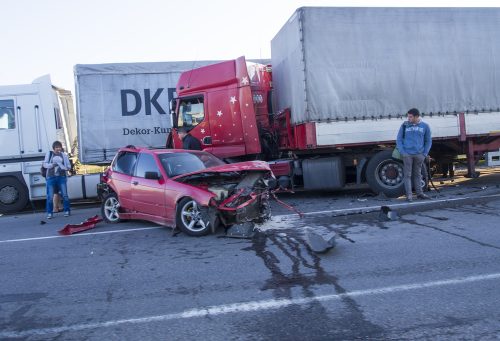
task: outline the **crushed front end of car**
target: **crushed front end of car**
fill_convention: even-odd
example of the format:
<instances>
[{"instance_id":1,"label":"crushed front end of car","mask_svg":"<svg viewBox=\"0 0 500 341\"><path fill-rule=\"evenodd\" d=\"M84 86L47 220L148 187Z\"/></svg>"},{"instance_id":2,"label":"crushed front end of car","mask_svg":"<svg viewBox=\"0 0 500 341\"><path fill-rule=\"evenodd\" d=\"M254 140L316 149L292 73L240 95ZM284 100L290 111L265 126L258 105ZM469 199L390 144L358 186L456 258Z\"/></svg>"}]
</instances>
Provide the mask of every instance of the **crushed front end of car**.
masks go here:
<instances>
[{"instance_id":1,"label":"crushed front end of car","mask_svg":"<svg viewBox=\"0 0 500 341\"><path fill-rule=\"evenodd\" d=\"M213 205L217 207L219 219L223 225L227 226L249 222L260 223L270 218L269 189L269 182L261 172L247 172L238 184L226 192L227 197L223 197L218 200L214 199L215 203Z\"/></svg>"},{"instance_id":2,"label":"crushed front end of car","mask_svg":"<svg viewBox=\"0 0 500 341\"><path fill-rule=\"evenodd\" d=\"M270 218L271 213L269 201L270 195L270 184L275 178L266 162L258 161L252 161L239 164L233 164L223 167L218 167L187 175L174 179L177 181L188 184L212 193L212 196L206 209L213 227L214 228L221 225L226 228L239 224L250 222L255 223L261 223Z\"/></svg>"}]
</instances>

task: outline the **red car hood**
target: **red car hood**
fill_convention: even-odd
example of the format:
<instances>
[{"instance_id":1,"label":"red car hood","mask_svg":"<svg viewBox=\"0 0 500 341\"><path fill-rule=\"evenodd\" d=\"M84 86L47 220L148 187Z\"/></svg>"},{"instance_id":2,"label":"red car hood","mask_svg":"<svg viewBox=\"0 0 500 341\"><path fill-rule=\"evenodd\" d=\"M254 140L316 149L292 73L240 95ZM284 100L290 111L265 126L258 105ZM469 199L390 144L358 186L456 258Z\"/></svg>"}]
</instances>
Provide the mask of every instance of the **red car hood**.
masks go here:
<instances>
[{"instance_id":1,"label":"red car hood","mask_svg":"<svg viewBox=\"0 0 500 341\"><path fill-rule=\"evenodd\" d=\"M172 180L180 180L187 177L200 174L209 173L220 173L233 172L256 171L271 171L269 166L267 162L263 161L246 161L248 162L243 162L228 164L223 165L204 169L199 171L183 174L173 177Z\"/></svg>"}]
</instances>

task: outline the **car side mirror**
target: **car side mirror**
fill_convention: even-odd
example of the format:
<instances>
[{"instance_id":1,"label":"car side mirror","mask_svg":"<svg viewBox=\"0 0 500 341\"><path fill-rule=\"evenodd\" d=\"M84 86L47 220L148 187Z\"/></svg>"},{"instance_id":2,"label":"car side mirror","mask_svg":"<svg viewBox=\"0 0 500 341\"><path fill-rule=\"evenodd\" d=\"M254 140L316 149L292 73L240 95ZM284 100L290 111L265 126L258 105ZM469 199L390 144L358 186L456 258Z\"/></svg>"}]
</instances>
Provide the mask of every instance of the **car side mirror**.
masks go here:
<instances>
[{"instance_id":1,"label":"car side mirror","mask_svg":"<svg viewBox=\"0 0 500 341\"><path fill-rule=\"evenodd\" d=\"M160 174L157 173L159 172L147 171L145 173L145 179L155 180L159 180L160 178Z\"/></svg>"}]
</instances>

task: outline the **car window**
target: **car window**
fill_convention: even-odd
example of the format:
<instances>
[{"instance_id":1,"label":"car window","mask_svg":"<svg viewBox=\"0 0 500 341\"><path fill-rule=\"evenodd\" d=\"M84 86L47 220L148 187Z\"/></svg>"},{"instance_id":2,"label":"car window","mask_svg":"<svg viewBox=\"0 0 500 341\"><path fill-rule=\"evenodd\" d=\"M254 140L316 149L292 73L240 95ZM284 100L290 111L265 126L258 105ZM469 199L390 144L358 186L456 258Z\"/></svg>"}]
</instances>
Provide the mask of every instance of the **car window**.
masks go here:
<instances>
[{"instance_id":1,"label":"car window","mask_svg":"<svg viewBox=\"0 0 500 341\"><path fill-rule=\"evenodd\" d=\"M154 156L150 154L145 153L141 153L137 162L137 164L135 172L135 176L144 178L146 172L155 172L159 175L159 169L156 163Z\"/></svg>"},{"instance_id":2,"label":"car window","mask_svg":"<svg viewBox=\"0 0 500 341\"><path fill-rule=\"evenodd\" d=\"M225 164L225 163L209 153L199 153L182 152L178 153L168 153L160 154L159 158L164 169L168 176L172 177L183 174L199 171L208 168Z\"/></svg>"},{"instance_id":3,"label":"car window","mask_svg":"<svg viewBox=\"0 0 500 341\"><path fill-rule=\"evenodd\" d=\"M112 167L113 171L126 174L131 175L133 174L134 168L137 158L137 153L133 152L120 152L117 156L114 162Z\"/></svg>"}]
</instances>

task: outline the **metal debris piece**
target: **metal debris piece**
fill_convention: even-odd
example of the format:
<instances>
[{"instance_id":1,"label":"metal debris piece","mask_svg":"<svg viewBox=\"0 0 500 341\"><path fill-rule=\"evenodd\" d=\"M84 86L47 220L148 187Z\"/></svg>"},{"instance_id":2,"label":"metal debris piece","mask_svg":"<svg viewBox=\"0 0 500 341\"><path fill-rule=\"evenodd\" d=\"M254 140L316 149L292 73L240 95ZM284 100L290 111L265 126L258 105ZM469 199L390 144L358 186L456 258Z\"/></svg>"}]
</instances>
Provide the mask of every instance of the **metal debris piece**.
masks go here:
<instances>
[{"instance_id":1,"label":"metal debris piece","mask_svg":"<svg viewBox=\"0 0 500 341\"><path fill-rule=\"evenodd\" d=\"M318 253L324 253L330 249L336 247L336 234L333 234L331 237L323 236L309 229L306 232L306 240L307 244L312 251Z\"/></svg>"},{"instance_id":2,"label":"metal debris piece","mask_svg":"<svg viewBox=\"0 0 500 341\"><path fill-rule=\"evenodd\" d=\"M381 206L381 210L379 212L379 220L384 221L388 221L395 220L399 219L399 216L397 212L392 210L389 206Z\"/></svg>"}]
</instances>

